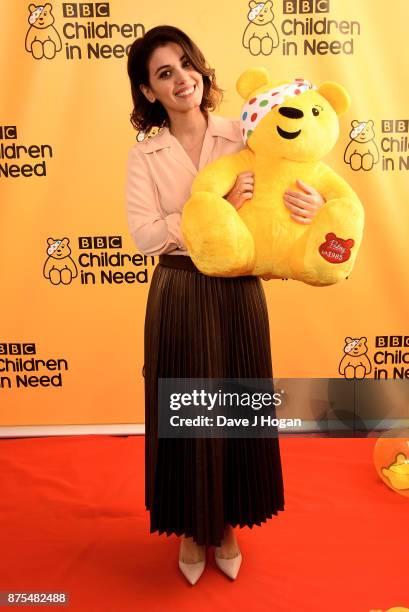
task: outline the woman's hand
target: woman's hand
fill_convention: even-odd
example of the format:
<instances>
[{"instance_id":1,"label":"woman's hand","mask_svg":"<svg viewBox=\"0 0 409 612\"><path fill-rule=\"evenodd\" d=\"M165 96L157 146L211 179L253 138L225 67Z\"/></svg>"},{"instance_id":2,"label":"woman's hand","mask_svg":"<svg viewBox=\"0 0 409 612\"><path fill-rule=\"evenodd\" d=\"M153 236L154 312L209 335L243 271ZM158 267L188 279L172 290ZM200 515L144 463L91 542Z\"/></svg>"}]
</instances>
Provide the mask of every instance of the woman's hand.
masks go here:
<instances>
[{"instance_id":1,"label":"woman's hand","mask_svg":"<svg viewBox=\"0 0 409 612\"><path fill-rule=\"evenodd\" d=\"M300 180L296 180L297 184L303 191L302 193L287 189L284 195L284 201L285 205L289 210L291 214L291 218L300 223L305 224L310 224L325 201L322 195L312 187L304 183Z\"/></svg>"},{"instance_id":2,"label":"woman's hand","mask_svg":"<svg viewBox=\"0 0 409 612\"><path fill-rule=\"evenodd\" d=\"M224 197L238 210L245 202L247 200L251 199L253 195L254 185L254 173L249 171L242 172L236 176L236 180L234 185L228 194Z\"/></svg>"}]
</instances>

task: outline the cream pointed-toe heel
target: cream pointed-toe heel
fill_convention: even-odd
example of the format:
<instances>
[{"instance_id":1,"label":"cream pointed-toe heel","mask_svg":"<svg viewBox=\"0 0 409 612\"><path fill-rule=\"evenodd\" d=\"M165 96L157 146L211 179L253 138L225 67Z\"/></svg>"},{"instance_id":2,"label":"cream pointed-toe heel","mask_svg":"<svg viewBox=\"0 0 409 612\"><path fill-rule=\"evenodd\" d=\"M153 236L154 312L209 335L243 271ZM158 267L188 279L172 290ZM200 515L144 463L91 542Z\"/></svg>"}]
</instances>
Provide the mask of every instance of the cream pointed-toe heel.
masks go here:
<instances>
[{"instance_id":1,"label":"cream pointed-toe heel","mask_svg":"<svg viewBox=\"0 0 409 612\"><path fill-rule=\"evenodd\" d=\"M181 558L181 553L179 553L179 567L182 573L191 585L195 585L201 576L205 568L206 564L206 550L203 551L205 555L204 559L196 562L190 563L184 562Z\"/></svg>"},{"instance_id":2,"label":"cream pointed-toe heel","mask_svg":"<svg viewBox=\"0 0 409 612\"><path fill-rule=\"evenodd\" d=\"M216 564L227 576L233 580L235 580L238 574L242 561L242 556L240 550L235 557L231 558L223 558L218 556L217 553L220 547L216 547L215 552L215 560Z\"/></svg>"}]
</instances>

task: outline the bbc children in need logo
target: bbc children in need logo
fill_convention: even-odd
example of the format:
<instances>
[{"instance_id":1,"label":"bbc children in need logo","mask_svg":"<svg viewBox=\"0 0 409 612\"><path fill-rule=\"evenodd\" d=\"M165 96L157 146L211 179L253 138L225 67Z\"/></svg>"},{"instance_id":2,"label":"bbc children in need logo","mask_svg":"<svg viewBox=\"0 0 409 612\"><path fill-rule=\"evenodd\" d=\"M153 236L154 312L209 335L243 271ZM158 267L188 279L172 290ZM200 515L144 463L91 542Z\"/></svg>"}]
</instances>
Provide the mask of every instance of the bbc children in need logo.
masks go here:
<instances>
[{"instance_id":1,"label":"bbc children in need logo","mask_svg":"<svg viewBox=\"0 0 409 612\"><path fill-rule=\"evenodd\" d=\"M331 0L268 0L264 2L257 2L252 0L248 3L247 22L242 37L242 45L253 56L263 55L267 56L273 53L280 53L284 56L292 56L303 55L308 56L331 55L353 55L355 51L356 41L361 34L361 23L355 19L344 19L332 9Z\"/></svg>"},{"instance_id":2,"label":"bbc children in need logo","mask_svg":"<svg viewBox=\"0 0 409 612\"><path fill-rule=\"evenodd\" d=\"M95 285L148 284L150 270L155 264L155 258L138 253L128 253L122 252L122 236L81 236L77 238L78 256L73 255L69 237L61 237L49 236L46 240L46 256L43 268L43 277L48 280L51 285L57 286L70 285L74 279L78 279L81 285Z\"/></svg>"},{"instance_id":3,"label":"bbc children in need logo","mask_svg":"<svg viewBox=\"0 0 409 612\"><path fill-rule=\"evenodd\" d=\"M109 2L65 2L54 6L50 3L42 4L28 4L28 28L25 41L25 49L35 60L53 60L60 54L65 60L82 60L121 59L127 56L133 40L145 35L145 26L141 23L115 23L111 17L111 6Z\"/></svg>"},{"instance_id":4,"label":"bbc children in need logo","mask_svg":"<svg viewBox=\"0 0 409 612\"><path fill-rule=\"evenodd\" d=\"M404 171L409 169L409 119L380 119L377 129L373 120L352 120L349 140L344 153L344 161L353 171L371 171L380 161L380 170L385 171ZM376 133L381 134L378 139Z\"/></svg>"},{"instance_id":5,"label":"bbc children in need logo","mask_svg":"<svg viewBox=\"0 0 409 612\"><path fill-rule=\"evenodd\" d=\"M409 379L409 335L383 335L381 336L376 336L371 344L375 348L371 348L367 337L347 337L344 344L342 356L339 363L338 370L339 374L347 379L361 379L365 378L384 379Z\"/></svg>"},{"instance_id":6,"label":"bbc children in need logo","mask_svg":"<svg viewBox=\"0 0 409 612\"><path fill-rule=\"evenodd\" d=\"M34 144L18 143L19 137L17 125L0 125L0 178L12 179L17 178L30 178L34 176L41 177L47 176L48 164L48 160L53 158L53 147L49 144Z\"/></svg>"},{"instance_id":7,"label":"bbc children in need logo","mask_svg":"<svg viewBox=\"0 0 409 612\"><path fill-rule=\"evenodd\" d=\"M39 357L36 343L32 342L0 342L0 390L13 389L56 387L63 387L66 374L69 370L69 361L64 357L49 357L45 358L41 352Z\"/></svg>"}]
</instances>

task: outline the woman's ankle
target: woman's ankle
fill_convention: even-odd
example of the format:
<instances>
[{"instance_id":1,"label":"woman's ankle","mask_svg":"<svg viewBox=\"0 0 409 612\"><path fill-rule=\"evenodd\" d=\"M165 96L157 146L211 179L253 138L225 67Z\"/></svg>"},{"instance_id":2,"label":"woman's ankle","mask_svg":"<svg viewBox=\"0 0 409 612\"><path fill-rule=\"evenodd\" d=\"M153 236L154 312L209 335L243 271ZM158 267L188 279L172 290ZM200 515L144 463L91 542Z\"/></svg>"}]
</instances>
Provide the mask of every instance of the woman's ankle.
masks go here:
<instances>
[{"instance_id":1,"label":"woman's ankle","mask_svg":"<svg viewBox=\"0 0 409 612\"><path fill-rule=\"evenodd\" d=\"M193 563L199 561L203 559L203 549L206 548L202 545L199 545L192 537L188 537L182 536L180 545L183 558L181 559L188 563Z\"/></svg>"}]
</instances>

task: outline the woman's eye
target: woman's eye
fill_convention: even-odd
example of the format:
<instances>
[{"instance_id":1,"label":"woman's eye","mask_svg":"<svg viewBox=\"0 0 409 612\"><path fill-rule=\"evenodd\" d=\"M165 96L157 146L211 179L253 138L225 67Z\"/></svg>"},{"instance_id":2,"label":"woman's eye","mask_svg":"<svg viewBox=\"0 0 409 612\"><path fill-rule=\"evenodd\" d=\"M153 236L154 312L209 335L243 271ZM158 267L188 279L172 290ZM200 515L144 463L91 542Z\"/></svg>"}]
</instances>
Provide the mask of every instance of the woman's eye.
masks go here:
<instances>
[{"instance_id":1,"label":"woman's eye","mask_svg":"<svg viewBox=\"0 0 409 612\"><path fill-rule=\"evenodd\" d=\"M170 72L171 71L167 70L165 71L161 73L160 72L159 78L161 78L161 79L166 77L166 76L170 74Z\"/></svg>"},{"instance_id":2,"label":"woman's eye","mask_svg":"<svg viewBox=\"0 0 409 612\"><path fill-rule=\"evenodd\" d=\"M189 60L185 60L184 63L185 67L187 65L190 65L190 61Z\"/></svg>"}]
</instances>

